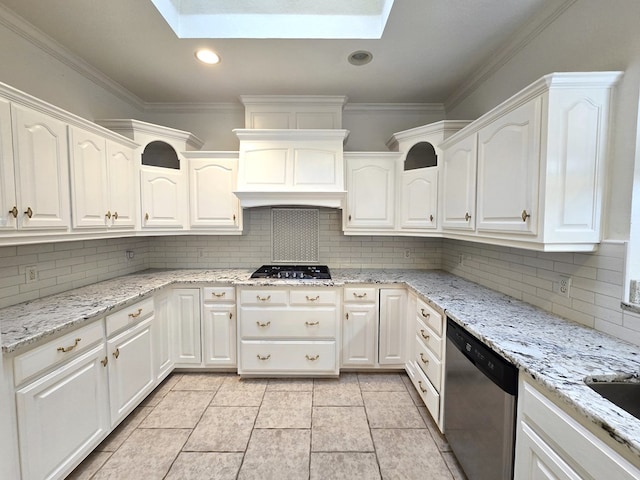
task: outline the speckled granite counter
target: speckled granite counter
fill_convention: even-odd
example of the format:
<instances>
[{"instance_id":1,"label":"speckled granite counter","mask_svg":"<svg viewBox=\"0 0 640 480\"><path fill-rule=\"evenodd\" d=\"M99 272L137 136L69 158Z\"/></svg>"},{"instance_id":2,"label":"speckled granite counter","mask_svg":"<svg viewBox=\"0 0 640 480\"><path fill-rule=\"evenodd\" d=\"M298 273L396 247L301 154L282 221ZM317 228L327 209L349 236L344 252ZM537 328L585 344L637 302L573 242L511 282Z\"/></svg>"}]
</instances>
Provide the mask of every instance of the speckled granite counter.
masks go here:
<instances>
[{"instance_id":1,"label":"speckled granite counter","mask_svg":"<svg viewBox=\"0 0 640 480\"><path fill-rule=\"evenodd\" d=\"M0 326L3 353L16 352L40 340L132 303L169 285L228 283L236 285L339 286L350 283L403 284L462 325L519 368L531 375L564 403L606 430L620 444L627 447L640 463L640 421L601 397L585 385L583 380L588 377L633 377L640 381L640 348L596 331L565 320L527 304L447 273L438 271L388 270L332 270L333 281L249 280L251 271L242 269L215 270L189 270L149 271L122 277L0 310Z\"/></svg>"}]
</instances>

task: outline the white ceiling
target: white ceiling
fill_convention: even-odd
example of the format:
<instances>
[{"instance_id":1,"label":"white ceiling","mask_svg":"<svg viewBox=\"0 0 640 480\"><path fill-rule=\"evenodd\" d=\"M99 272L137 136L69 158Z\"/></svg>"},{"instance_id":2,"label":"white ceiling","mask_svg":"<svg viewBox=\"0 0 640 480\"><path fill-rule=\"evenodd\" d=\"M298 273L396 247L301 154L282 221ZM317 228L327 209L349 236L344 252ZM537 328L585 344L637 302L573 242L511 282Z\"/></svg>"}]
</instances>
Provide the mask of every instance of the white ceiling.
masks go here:
<instances>
[{"instance_id":1,"label":"white ceiling","mask_svg":"<svg viewBox=\"0 0 640 480\"><path fill-rule=\"evenodd\" d=\"M442 103L474 73L493 57L498 49L522 28L562 4L566 0L395 0L382 39L371 40L207 39L178 39L150 0L0 0L8 8L119 84L143 102L198 103L237 102L240 95L273 94L347 95L350 102L369 103ZM210 47L223 58L217 66L205 66L195 61L194 52L198 47ZM348 55L355 50L369 50L373 55L373 62L363 66L354 66L347 62Z\"/></svg>"}]
</instances>

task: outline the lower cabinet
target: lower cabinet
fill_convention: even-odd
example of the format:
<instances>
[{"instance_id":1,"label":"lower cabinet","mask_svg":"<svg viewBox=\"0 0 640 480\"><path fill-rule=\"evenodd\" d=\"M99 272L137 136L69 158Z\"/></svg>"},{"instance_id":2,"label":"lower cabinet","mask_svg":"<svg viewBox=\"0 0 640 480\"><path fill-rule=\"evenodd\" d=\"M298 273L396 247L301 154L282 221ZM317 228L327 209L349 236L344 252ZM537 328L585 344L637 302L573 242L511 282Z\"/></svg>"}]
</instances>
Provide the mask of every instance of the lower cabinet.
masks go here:
<instances>
[{"instance_id":1,"label":"lower cabinet","mask_svg":"<svg viewBox=\"0 0 640 480\"><path fill-rule=\"evenodd\" d=\"M103 342L84 353L61 365L49 373L17 390L16 395L21 470L23 480L36 480L62 478L70 472L110 431L109 410L109 399L107 373L105 366L106 348Z\"/></svg>"},{"instance_id":2,"label":"lower cabinet","mask_svg":"<svg viewBox=\"0 0 640 480\"><path fill-rule=\"evenodd\" d=\"M154 297L154 323L153 327L154 363L154 369L156 377L156 381L161 381L174 369L174 361L172 349L171 334L171 291L164 291Z\"/></svg>"},{"instance_id":3,"label":"lower cabinet","mask_svg":"<svg viewBox=\"0 0 640 480\"><path fill-rule=\"evenodd\" d=\"M205 366L220 366L235 367L237 363L236 356L236 322L235 289L232 285L227 287L209 287L203 288L202 330L203 336L203 362Z\"/></svg>"},{"instance_id":4,"label":"lower cabinet","mask_svg":"<svg viewBox=\"0 0 640 480\"><path fill-rule=\"evenodd\" d=\"M172 290L171 307L172 339L175 366L189 366L200 365L202 361L201 336L200 293L200 289L194 288Z\"/></svg>"},{"instance_id":5,"label":"lower cabinet","mask_svg":"<svg viewBox=\"0 0 640 480\"><path fill-rule=\"evenodd\" d=\"M341 363L343 367L374 367L376 363L376 356L378 313L377 292L376 288L366 287L344 287L344 311L342 323L342 359Z\"/></svg>"},{"instance_id":6,"label":"lower cabinet","mask_svg":"<svg viewBox=\"0 0 640 480\"><path fill-rule=\"evenodd\" d=\"M381 288L379 296L379 331L378 354L378 363L381 365L404 365L405 361L406 316L407 296L407 291L403 288Z\"/></svg>"}]
</instances>

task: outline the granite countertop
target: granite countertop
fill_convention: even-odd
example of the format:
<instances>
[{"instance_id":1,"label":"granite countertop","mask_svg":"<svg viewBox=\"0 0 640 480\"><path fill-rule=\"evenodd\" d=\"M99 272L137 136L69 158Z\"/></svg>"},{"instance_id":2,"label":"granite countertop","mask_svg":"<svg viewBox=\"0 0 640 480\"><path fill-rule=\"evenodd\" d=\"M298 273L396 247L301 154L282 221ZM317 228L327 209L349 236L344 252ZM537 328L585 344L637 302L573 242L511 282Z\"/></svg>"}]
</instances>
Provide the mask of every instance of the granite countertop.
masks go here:
<instances>
[{"instance_id":1,"label":"granite countertop","mask_svg":"<svg viewBox=\"0 0 640 480\"><path fill-rule=\"evenodd\" d=\"M339 286L352 283L400 284L415 292L469 331L544 386L564 404L606 430L613 439L639 458L636 464L640 464L640 421L594 392L583 383L585 378L593 377L610 379L631 377L640 382L640 348L600 332L561 318L530 305L445 272L429 270L380 270L332 269L333 280L292 280L250 279L251 269L215 269L211 270L184 270L146 271L117 278L0 310L0 326L3 354L14 354L34 343L140 300L169 285L224 283L242 286Z\"/></svg>"}]
</instances>

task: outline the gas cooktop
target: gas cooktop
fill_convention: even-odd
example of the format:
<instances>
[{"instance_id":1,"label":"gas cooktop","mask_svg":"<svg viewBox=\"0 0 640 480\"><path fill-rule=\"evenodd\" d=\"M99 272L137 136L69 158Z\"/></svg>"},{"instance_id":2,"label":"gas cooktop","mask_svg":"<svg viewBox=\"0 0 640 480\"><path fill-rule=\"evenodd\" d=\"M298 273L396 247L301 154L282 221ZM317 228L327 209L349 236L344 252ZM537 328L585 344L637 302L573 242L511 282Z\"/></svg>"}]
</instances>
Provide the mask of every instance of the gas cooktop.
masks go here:
<instances>
[{"instance_id":1,"label":"gas cooktop","mask_svg":"<svg viewBox=\"0 0 640 480\"><path fill-rule=\"evenodd\" d=\"M290 279L331 279L329 268L325 265L263 265L252 274L250 278L267 278Z\"/></svg>"}]
</instances>

